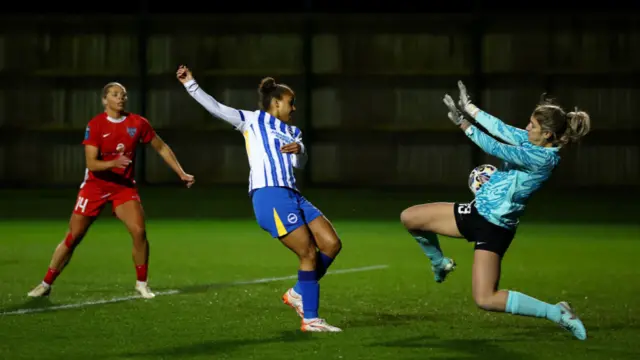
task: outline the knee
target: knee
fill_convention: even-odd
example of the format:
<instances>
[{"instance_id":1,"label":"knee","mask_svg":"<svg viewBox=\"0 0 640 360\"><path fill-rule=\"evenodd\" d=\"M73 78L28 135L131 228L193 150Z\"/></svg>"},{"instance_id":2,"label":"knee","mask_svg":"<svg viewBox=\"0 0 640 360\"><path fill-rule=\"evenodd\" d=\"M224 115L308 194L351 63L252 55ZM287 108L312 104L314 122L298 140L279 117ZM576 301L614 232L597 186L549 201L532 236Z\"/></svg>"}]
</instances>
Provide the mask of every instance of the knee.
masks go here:
<instances>
[{"instance_id":1,"label":"knee","mask_svg":"<svg viewBox=\"0 0 640 360\"><path fill-rule=\"evenodd\" d=\"M477 307L483 310L488 311L497 311L496 307L494 303L494 295L496 294L490 293L474 293L473 295L474 301Z\"/></svg>"},{"instance_id":2,"label":"knee","mask_svg":"<svg viewBox=\"0 0 640 360\"><path fill-rule=\"evenodd\" d=\"M342 244L341 240L337 237L331 237L331 238L324 241L323 242L323 248L319 250L332 257L334 257L340 252L342 248Z\"/></svg>"},{"instance_id":3,"label":"knee","mask_svg":"<svg viewBox=\"0 0 640 360\"><path fill-rule=\"evenodd\" d=\"M146 230L144 226L136 225L129 228L129 231L135 243L136 242L140 243L142 242L146 242Z\"/></svg>"},{"instance_id":4,"label":"knee","mask_svg":"<svg viewBox=\"0 0 640 360\"><path fill-rule=\"evenodd\" d=\"M304 263L315 264L316 260L316 250L315 246L311 245L298 249L297 254L299 258L301 263Z\"/></svg>"},{"instance_id":5,"label":"knee","mask_svg":"<svg viewBox=\"0 0 640 360\"><path fill-rule=\"evenodd\" d=\"M336 238L334 243L333 246L333 251L336 255L341 251L342 247L342 243L340 239L338 238Z\"/></svg>"},{"instance_id":6,"label":"knee","mask_svg":"<svg viewBox=\"0 0 640 360\"><path fill-rule=\"evenodd\" d=\"M421 224L415 207L411 207L404 210L400 215L400 219L405 228L409 230L415 230L419 228Z\"/></svg>"}]
</instances>

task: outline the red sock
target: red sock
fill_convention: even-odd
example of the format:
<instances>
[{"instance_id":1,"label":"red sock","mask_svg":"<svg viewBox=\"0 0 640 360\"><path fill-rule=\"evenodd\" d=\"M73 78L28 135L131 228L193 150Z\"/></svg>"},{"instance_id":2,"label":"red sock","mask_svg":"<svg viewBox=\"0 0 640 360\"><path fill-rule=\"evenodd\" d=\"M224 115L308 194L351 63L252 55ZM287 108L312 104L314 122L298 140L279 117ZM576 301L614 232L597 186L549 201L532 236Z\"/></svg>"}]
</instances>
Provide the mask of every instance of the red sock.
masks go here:
<instances>
[{"instance_id":1,"label":"red sock","mask_svg":"<svg viewBox=\"0 0 640 360\"><path fill-rule=\"evenodd\" d=\"M56 269L50 268L49 268L45 277L43 281L51 286L53 283L60 273L60 271Z\"/></svg>"},{"instance_id":2,"label":"red sock","mask_svg":"<svg viewBox=\"0 0 640 360\"><path fill-rule=\"evenodd\" d=\"M136 270L137 280L142 282L146 282L147 280L148 264L144 264L142 265L137 265L135 266Z\"/></svg>"}]
</instances>

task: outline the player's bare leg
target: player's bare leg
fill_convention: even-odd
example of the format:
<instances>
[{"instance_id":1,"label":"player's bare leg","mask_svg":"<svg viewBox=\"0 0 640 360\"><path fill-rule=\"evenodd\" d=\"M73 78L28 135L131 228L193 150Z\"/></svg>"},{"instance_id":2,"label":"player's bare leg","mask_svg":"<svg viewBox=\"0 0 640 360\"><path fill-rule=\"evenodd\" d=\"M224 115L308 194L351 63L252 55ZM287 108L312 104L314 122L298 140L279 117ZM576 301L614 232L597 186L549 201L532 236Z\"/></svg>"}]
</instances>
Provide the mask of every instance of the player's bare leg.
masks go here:
<instances>
[{"instance_id":1,"label":"player's bare leg","mask_svg":"<svg viewBox=\"0 0 640 360\"><path fill-rule=\"evenodd\" d=\"M300 262L298 274L298 280L302 289L304 303L303 304L303 317L301 327L301 331L320 332L338 332L342 330L330 325L318 315L319 301L319 285L316 276L316 270L317 258L316 247L309 229L305 226L301 226L290 233L280 238L281 242L298 256Z\"/></svg>"},{"instance_id":2,"label":"player's bare leg","mask_svg":"<svg viewBox=\"0 0 640 360\"><path fill-rule=\"evenodd\" d=\"M333 226L325 216L320 216L310 222L308 225L316 245L320 252L334 259L338 255L342 248L342 243Z\"/></svg>"},{"instance_id":3,"label":"player's bare leg","mask_svg":"<svg viewBox=\"0 0 640 360\"><path fill-rule=\"evenodd\" d=\"M28 293L28 297L37 297L46 296L50 294L52 284L64 268L69 262L77 245L79 244L86 234L89 228L95 219L95 217L89 217L73 213L70 217L69 228L64 240L59 243L54 252L46 275L44 279L41 283Z\"/></svg>"},{"instance_id":4,"label":"player's bare leg","mask_svg":"<svg viewBox=\"0 0 640 360\"><path fill-rule=\"evenodd\" d=\"M493 252L484 250L474 250L474 261L472 269L472 291L474 300L477 306L488 311L504 311L506 307L508 292L503 290L498 290L500 276L501 274L501 260L499 255Z\"/></svg>"},{"instance_id":5,"label":"player's bare leg","mask_svg":"<svg viewBox=\"0 0 640 360\"><path fill-rule=\"evenodd\" d=\"M316 278L318 281L326 274L327 270L339 253L342 247L341 241L332 225L325 216L319 216L308 224L313 239L318 250L316 256ZM299 282L294 287L287 290L283 296L283 302L294 309L300 317L303 317L303 302Z\"/></svg>"},{"instance_id":6,"label":"player's bare leg","mask_svg":"<svg viewBox=\"0 0 640 360\"><path fill-rule=\"evenodd\" d=\"M136 271L137 280L135 288L143 298L152 298L156 296L149 288L147 283L148 273L149 247L149 243L146 236L146 230L144 218L144 213L141 205L138 201L132 200L124 203L116 207L115 212L116 216L124 223L132 238L133 243L132 256Z\"/></svg>"},{"instance_id":7,"label":"player's bare leg","mask_svg":"<svg viewBox=\"0 0 640 360\"><path fill-rule=\"evenodd\" d=\"M546 318L555 322L569 331L577 338L581 340L586 340L586 329L580 320L565 301L554 305L544 302L519 292L504 290L498 290L501 266L501 259L499 255L493 252L484 250L475 250L472 280L473 298L478 307L487 311L506 312L519 315Z\"/></svg>"},{"instance_id":8,"label":"player's bare leg","mask_svg":"<svg viewBox=\"0 0 640 360\"><path fill-rule=\"evenodd\" d=\"M439 244L438 235L460 238L462 237L458 229L455 219L453 203L431 203L413 206L405 210L401 214L401 221L405 227L416 240L419 244L431 262L434 275L435 281L439 283L444 281L447 275L455 269L455 262L451 259L444 256Z\"/></svg>"}]
</instances>

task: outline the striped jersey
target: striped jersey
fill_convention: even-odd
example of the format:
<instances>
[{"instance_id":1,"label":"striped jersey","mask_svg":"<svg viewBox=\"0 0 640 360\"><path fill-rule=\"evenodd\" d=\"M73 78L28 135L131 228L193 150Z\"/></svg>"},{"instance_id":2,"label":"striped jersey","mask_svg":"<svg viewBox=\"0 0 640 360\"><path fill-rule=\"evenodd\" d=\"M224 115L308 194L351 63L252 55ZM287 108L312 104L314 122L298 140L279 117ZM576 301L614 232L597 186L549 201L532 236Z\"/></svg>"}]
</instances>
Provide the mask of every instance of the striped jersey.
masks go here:
<instances>
[{"instance_id":1,"label":"striped jersey","mask_svg":"<svg viewBox=\"0 0 640 360\"><path fill-rule=\"evenodd\" d=\"M528 141L528 135L527 131L507 125L500 120L480 110L474 119L489 132L507 144L498 141L484 133L472 125L465 132L469 138L487 153L501 159L504 163L476 193L475 205L479 214L492 223L510 229L517 227L519 220L531 195L541 187L550 177L560 160L557 147L543 147L535 145Z\"/></svg>"},{"instance_id":2,"label":"striped jersey","mask_svg":"<svg viewBox=\"0 0 640 360\"><path fill-rule=\"evenodd\" d=\"M264 187L283 187L298 191L293 168L303 168L307 160L307 156L302 139L302 134L299 128L288 124L263 111L249 111L235 109L220 103L201 88L194 79L184 84L189 94L208 111L214 116L228 122L244 135L245 145L250 168L249 183L249 192ZM300 154L283 153L280 151L281 147L292 142L300 143L302 149Z\"/></svg>"}]
</instances>

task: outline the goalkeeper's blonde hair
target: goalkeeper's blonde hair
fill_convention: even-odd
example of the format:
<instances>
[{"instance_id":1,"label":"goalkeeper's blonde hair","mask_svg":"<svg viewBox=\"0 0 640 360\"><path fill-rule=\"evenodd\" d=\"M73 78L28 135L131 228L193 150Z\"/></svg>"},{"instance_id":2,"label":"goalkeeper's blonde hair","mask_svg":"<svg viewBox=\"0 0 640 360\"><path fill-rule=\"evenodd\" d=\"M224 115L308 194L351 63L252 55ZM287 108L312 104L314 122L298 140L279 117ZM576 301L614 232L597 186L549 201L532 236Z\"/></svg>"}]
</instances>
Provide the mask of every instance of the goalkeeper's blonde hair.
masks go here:
<instances>
[{"instance_id":1,"label":"goalkeeper's blonde hair","mask_svg":"<svg viewBox=\"0 0 640 360\"><path fill-rule=\"evenodd\" d=\"M542 94L540 103L538 104L533 113L533 117L538 121L543 131L548 131L552 134L550 140L554 146L563 146L567 144L577 142L590 131L590 116L585 111L579 111L577 107L572 112L566 112L563 108L556 104L554 100L546 97L546 94Z\"/></svg>"}]
</instances>

